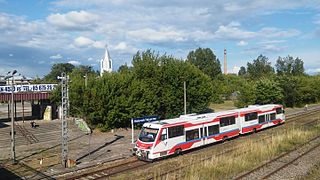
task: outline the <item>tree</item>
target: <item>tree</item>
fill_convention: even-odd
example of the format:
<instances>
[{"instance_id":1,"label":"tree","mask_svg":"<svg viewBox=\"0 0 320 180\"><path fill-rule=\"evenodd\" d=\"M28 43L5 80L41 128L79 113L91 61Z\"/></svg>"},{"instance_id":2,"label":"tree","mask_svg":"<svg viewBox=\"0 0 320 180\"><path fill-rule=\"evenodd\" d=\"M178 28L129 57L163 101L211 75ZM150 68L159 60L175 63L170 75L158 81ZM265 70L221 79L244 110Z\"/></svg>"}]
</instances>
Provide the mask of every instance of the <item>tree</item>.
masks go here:
<instances>
[{"instance_id":1,"label":"tree","mask_svg":"<svg viewBox=\"0 0 320 180\"><path fill-rule=\"evenodd\" d=\"M72 72L68 74L70 79L69 83L69 87L70 107L70 114L75 116L86 117L87 115L85 112L85 107L84 100L87 96L86 95L90 89L88 89L88 84L99 75L93 70L91 66L85 66L81 65L74 68L73 68Z\"/></svg>"},{"instance_id":2,"label":"tree","mask_svg":"<svg viewBox=\"0 0 320 180\"><path fill-rule=\"evenodd\" d=\"M194 51L189 52L188 56L187 57L187 61L199 68L201 71L207 75L212 78L215 78L221 74L221 67L219 59L217 59L215 55L210 48L205 48L203 49L199 47L199 48Z\"/></svg>"},{"instance_id":3,"label":"tree","mask_svg":"<svg viewBox=\"0 0 320 180\"><path fill-rule=\"evenodd\" d=\"M254 82L250 81L247 81L240 87L239 92L238 99L235 104L238 107L245 107L249 105L255 104L256 100L257 93L256 92L256 84Z\"/></svg>"},{"instance_id":4,"label":"tree","mask_svg":"<svg viewBox=\"0 0 320 180\"><path fill-rule=\"evenodd\" d=\"M273 74L274 74L274 70L272 66L271 67L271 62L269 62L267 57L262 55L260 55L256 58L258 59L253 60L253 63L247 63L247 72L251 78L255 78L258 79L262 77L267 77Z\"/></svg>"},{"instance_id":5,"label":"tree","mask_svg":"<svg viewBox=\"0 0 320 180\"><path fill-rule=\"evenodd\" d=\"M304 75L304 68L303 64L304 64L302 60L297 57L295 60L292 56L287 55L289 56L282 58L283 57L278 57L277 61L275 67L276 65L276 70L278 75L290 75L297 76Z\"/></svg>"},{"instance_id":6,"label":"tree","mask_svg":"<svg viewBox=\"0 0 320 180\"><path fill-rule=\"evenodd\" d=\"M130 69L127 65L127 63L125 63L125 64L120 66L118 70L119 73L128 72L130 71Z\"/></svg>"},{"instance_id":7,"label":"tree","mask_svg":"<svg viewBox=\"0 0 320 180\"><path fill-rule=\"evenodd\" d=\"M283 104L288 107L294 107L299 106L302 104L302 100L300 92L300 85L301 85L299 77L289 76L278 76L277 79L277 81L282 90L283 98Z\"/></svg>"},{"instance_id":8,"label":"tree","mask_svg":"<svg viewBox=\"0 0 320 180\"><path fill-rule=\"evenodd\" d=\"M75 67L75 66L69 63L56 63L58 64L54 64L51 68L51 69L50 73L45 76L44 79L47 82L58 82L57 78L59 75L60 77L62 72L68 73L67 74L72 72L72 71Z\"/></svg>"},{"instance_id":9,"label":"tree","mask_svg":"<svg viewBox=\"0 0 320 180\"><path fill-rule=\"evenodd\" d=\"M239 76L243 76L246 75L247 71L246 73L246 68L243 66L241 66L239 71L238 74Z\"/></svg>"},{"instance_id":10,"label":"tree","mask_svg":"<svg viewBox=\"0 0 320 180\"><path fill-rule=\"evenodd\" d=\"M255 104L261 104L278 103L282 103L283 97L282 90L278 82L270 78L263 78L256 82L256 100Z\"/></svg>"}]
</instances>

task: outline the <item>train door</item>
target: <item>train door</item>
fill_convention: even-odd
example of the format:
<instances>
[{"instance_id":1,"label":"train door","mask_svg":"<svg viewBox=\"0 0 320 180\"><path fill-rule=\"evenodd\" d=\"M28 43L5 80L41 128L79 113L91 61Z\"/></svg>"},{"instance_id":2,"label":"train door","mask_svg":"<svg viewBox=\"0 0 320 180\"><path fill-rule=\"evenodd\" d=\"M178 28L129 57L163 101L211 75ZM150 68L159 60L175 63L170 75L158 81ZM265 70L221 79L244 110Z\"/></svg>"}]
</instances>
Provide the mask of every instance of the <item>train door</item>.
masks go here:
<instances>
[{"instance_id":1,"label":"train door","mask_svg":"<svg viewBox=\"0 0 320 180\"><path fill-rule=\"evenodd\" d=\"M168 155L166 154L169 152L165 150L169 150L168 147L168 141L167 128L163 128L165 129L162 129L162 132L160 136L160 141L161 141L155 148L155 152L161 151L160 152L160 156Z\"/></svg>"},{"instance_id":2,"label":"train door","mask_svg":"<svg viewBox=\"0 0 320 180\"><path fill-rule=\"evenodd\" d=\"M206 128L203 124L202 127L200 129L200 134L201 140L203 145L207 143L207 136L208 138L207 131L207 126Z\"/></svg>"},{"instance_id":3,"label":"train door","mask_svg":"<svg viewBox=\"0 0 320 180\"><path fill-rule=\"evenodd\" d=\"M269 122L270 122L270 114L266 114L266 121Z\"/></svg>"}]
</instances>

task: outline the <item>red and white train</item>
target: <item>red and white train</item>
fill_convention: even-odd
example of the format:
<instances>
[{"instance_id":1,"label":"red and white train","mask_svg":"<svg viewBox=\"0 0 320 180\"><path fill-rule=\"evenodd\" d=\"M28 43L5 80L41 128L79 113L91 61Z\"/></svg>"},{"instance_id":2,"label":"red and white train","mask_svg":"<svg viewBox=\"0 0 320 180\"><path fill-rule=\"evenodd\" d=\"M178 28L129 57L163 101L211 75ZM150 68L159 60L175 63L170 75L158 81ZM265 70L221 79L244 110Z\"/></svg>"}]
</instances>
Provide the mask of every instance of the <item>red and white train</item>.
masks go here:
<instances>
[{"instance_id":1,"label":"red and white train","mask_svg":"<svg viewBox=\"0 0 320 180\"><path fill-rule=\"evenodd\" d=\"M183 115L178 118L164 120L146 123L144 123L133 150L138 158L144 160L151 161L155 159L160 158L174 154L180 154L181 152L219 141L223 141L229 138L252 132L285 122L285 117L283 107L283 105L269 104L267 105L255 105L244 108L220 112L203 114L196 115L196 114Z\"/></svg>"}]
</instances>

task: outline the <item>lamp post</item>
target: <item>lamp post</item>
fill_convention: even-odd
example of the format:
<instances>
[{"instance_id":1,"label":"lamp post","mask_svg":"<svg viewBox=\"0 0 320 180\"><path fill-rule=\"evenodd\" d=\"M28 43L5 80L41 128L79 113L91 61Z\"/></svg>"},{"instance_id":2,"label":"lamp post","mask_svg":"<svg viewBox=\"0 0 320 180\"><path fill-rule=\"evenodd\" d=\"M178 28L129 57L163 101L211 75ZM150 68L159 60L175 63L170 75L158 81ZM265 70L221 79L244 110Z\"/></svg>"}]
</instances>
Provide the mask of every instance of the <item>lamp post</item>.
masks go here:
<instances>
[{"instance_id":1,"label":"lamp post","mask_svg":"<svg viewBox=\"0 0 320 180\"><path fill-rule=\"evenodd\" d=\"M7 75L5 78L6 80L10 78L12 78L11 85L11 154L12 164L16 164L15 148L15 132L14 115L14 75L18 72L15 70L10 74L12 75ZM9 71L8 74L10 73Z\"/></svg>"},{"instance_id":2,"label":"lamp post","mask_svg":"<svg viewBox=\"0 0 320 180\"><path fill-rule=\"evenodd\" d=\"M87 84L88 78L87 72L85 76L84 75L85 81L85 88L87 88Z\"/></svg>"},{"instance_id":3,"label":"lamp post","mask_svg":"<svg viewBox=\"0 0 320 180\"><path fill-rule=\"evenodd\" d=\"M184 81L184 112L185 116L187 112L186 105L186 98L187 100L186 91L186 81Z\"/></svg>"},{"instance_id":4,"label":"lamp post","mask_svg":"<svg viewBox=\"0 0 320 180\"><path fill-rule=\"evenodd\" d=\"M21 99L22 111L22 118L24 124L24 102L22 97L21 95ZM26 79L26 77L24 76L22 76L21 79L20 85L21 83L20 87L20 91L24 90L22 88L24 79L25 81Z\"/></svg>"}]
</instances>

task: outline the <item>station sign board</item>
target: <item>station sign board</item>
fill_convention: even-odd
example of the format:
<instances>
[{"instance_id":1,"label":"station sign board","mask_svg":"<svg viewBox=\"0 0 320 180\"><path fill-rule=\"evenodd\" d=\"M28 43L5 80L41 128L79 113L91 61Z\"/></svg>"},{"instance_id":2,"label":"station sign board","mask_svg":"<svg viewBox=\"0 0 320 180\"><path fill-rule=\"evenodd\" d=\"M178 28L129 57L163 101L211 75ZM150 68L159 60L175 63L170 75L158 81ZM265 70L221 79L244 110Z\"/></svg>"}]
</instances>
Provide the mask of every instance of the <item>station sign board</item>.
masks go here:
<instances>
[{"instance_id":1,"label":"station sign board","mask_svg":"<svg viewBox=\"0 0 320 180\"><path fill-rule=\"evenodd\" d=\"M145 117L133 118L132 117L133 124L142 124L146 122L150 122L159 120L160 117L158 116L143 116Z\"/></svg>"},{"instance_id":2,"label":"station sign board","mask_svg":"<svg viewBox=\"0 0 320 180\"><path fill-rule=\"evenodd\" d=\"M14 93L27 92L49 92L55 89L57 85L58 84L29 84L25 85L24 84L20 85L15 85L14 84L13 89ZM0 86L0 93L10 93L12 92L11 88L13 87L6 85L8 86Z\"/></svg>"}]
</instances>

